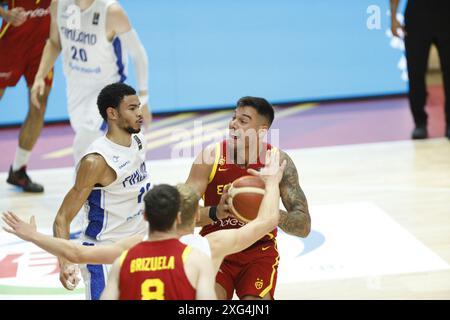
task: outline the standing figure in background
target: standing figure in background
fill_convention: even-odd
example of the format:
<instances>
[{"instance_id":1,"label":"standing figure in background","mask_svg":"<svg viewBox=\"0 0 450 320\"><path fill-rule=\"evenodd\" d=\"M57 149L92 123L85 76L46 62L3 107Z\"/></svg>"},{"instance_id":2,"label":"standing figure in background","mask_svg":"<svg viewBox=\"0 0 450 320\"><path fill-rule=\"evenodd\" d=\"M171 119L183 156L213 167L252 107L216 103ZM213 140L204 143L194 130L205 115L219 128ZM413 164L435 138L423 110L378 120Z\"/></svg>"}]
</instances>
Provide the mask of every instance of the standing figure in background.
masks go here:
<instances>
[{"instance_id":1,"label":"standing figure in background","mask_svg":"<svg viewBox=\"0 0 450 320\"><path fill-rule=\"evenodd\" d=\"M51 89L53 73L53 69L49 68L46 73L42 75L42 93L39 98L40 109L31 100L31 90L39 65L44 47L49 35L50 25L50 12L49 8L51 0L9 0L0 2L0 4L7 4L7 10L0 5L0 15L3 21L0 31L0 101L7 87L15 87L22 76L24 76L29 90L29 101L28 112L20 131L18 145L13 163L10 168L7 182L21 188L26 192L40 193L44 191L44 187L38 183L32 182L27 174L26 169L31 152L42 130L47 101Z\"/></svg>"},{"instance_id":2,"label":"standing figure in background","mask_svg":"<svg viewBox=\"0 0 450 320\"><path fill-rule=\"evenodd\" d=\"M152 119L148 107L148 62L147 55L135 31L132 27L125 12L115 0L53 0L50 8L51 16L50 37L46 44L32 90L32 97L37 105L40 97L44 91L44 77L53 66L60 53L62 54L63 66L67 87L67 99L68 111L71 125L75 132L73 147L75 165L77 165L85 151L94 140L104 134L106 123L99 114L96 104L98 94L102 88L111 83L122 82L126 81L127 61L127 52L132 57L136 70L140 101L143 108L144 121L148 124Z\"/></svg>"},{"instance_id":3,"label":"standing figure in background","mask_svg":"<svg viewBox=\"0 0 450 320\"><path fill-rule=\"evenodd\" d=\"M396 17L399 0L390 0L392 22L391 27L393 35L399 37L399 29L403 29L405 36L405 46L408 70L409 84L409 101L415 125L414 131L412 133L412 139L424 139L428 138L428 116L425 109L427 95L426 84L426 75L428 64L428 59L431 46L434 43L438 51L443 77L445 96L445 103L446 137L450 139L450 1L444 0L409 0L405 12L405 26L402 26Z\"/></svg>"}]
</instances>

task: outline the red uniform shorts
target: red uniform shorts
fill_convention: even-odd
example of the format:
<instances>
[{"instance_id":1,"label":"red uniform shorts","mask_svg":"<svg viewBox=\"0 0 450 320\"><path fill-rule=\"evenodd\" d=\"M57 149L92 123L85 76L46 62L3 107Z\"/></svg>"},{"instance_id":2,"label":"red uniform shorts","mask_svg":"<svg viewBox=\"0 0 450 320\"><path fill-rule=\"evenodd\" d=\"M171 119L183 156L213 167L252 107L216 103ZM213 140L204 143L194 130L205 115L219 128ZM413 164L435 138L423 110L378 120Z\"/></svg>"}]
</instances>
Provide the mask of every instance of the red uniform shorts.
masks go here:
<instances>
[{"instance_id":1,"label":"red uniform shorts","mask_svg":"<svg viewBox=\"0 0 450 320\"><path fill-rule=\"evenodd\" d=\"M279 255L277 249L276 238L267 241L259 242L250 247L242 252L227 256L221 265L216 277L216 282L222 286L227 292L227 299L232 299L234 290L239 298L247 295L263 297L269 292L273 299L277 278L277 272L279 261Z\"/></svg>"},{"instance_id":2,"label":"red uniform shorts","mask_svg":"<svg viewBox=\"0 0 450 320\"><path fill-rule=\"evenodd\" d=\"M22 75L25 77L28 88L32 86L37 72L38 70L45 42L30 43L18 42L7 37L4 39L0 39L0 88L4 88L10 86L16 86ZM47 86L51 86L53 78L53 68L46 77L45 82Z\"/></svg>"}]
</instances>

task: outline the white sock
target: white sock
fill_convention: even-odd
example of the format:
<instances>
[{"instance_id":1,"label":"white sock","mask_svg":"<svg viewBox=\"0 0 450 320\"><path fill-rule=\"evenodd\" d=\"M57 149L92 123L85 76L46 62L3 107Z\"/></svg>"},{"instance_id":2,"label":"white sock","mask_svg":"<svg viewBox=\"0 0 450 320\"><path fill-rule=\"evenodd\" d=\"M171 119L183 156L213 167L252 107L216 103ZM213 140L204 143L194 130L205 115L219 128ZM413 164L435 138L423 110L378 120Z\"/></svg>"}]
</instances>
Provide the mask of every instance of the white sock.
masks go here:
<instances>
[{"instance_id":1,"label":"white sock","mask_svg":"<svg viewBox=\"0 0 450 320\"><path fill-rule=\"evenodd\" d=\"M15 157L13 164L13 171L17 171L18 170L23 166L27 164L30 156L31 155L31 151L26 150L19 147L17 147Z\"/></svg>"}]
</instances>

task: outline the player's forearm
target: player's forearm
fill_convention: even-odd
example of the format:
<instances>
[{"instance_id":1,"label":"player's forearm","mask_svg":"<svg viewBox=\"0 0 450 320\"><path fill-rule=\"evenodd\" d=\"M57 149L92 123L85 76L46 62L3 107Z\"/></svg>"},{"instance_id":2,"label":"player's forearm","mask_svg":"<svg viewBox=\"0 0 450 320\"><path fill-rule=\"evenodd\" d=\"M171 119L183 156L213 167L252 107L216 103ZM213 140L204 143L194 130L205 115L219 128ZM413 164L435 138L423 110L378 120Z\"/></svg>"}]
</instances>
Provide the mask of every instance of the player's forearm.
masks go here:
<instances>
[{"instance_id":1,"label":"player's forearm","mask_svg":"<svg viewBox=\"0 0 450 320\"><path fill-rule=\"evenodd\" d=\"M6 9L5 11L4 8L0 6L0 17L5 18L6 13ZM3 4L3 2L0 2L0 4Z\"/></svg>"},{"instance_id":2,"label":"player's forearm","mask_svg":"<svg viewBox=\"0 0 450 320\"><path fill-rule=\"evenodd\" d=\"M398 6L399 2L399 0L390 0L391 19L394 19L396 16Z\"/></svg>"},{"instance_id":3,"label":"player's forearm","mask_svg":"<svg viewBox=\"0 0 450 320\"><path fill-rule=\"evenodd\" d=\"M45 46L43 52L38 71L36 75L36 78L44 79L50 71L54 64L58 56L61 51L61 48L54 43L51 39L47 40L47 41Z\"/></svg>"},{"instance_id":4,"label":"player's forearm","mask_svg":"<svg viewBox=\"0 0 450 320\"><path fill-rule=\"evenodd\" d=\"M135 30L131 29L129 31L119 35L119 37L122 41L125 47L127 48L133 62L135 68L137 84L138 84L138 89L140 92L145 91L147 94L148 86L148 57L146 51L141 42Z\"/></svg>"},{"instance_id":5,"label":"player's forearm","mask_svg":"<svg viewBox=\"0 0 450 320\"><path fill-rule=\"evenodd\" d=\"M67 219L61 214L57 214L53 226L53 231L54 237L66 239L69 239L70 231L70 221Z\"/></svg>"},{"instance_id":6,"label":"player's forearm","mask_svg":"<svg viewBox=\"0 0 450 320\"><path fill-rule=\"evenodd\" d=\"M278 225L282 230L288 234L295 236L302 237L306 237L310 232L311 226L311 222L310 218L309 213L301 210L296 210L287 212L283 210L279 210L280 216L280 221Z\"/></svg>"},{"instance_id":7,"label":"player's forearm","mask_svg":"<svg viewBox=\"0 0 450 320\"><path fill-rule=\"evenodd\" d=\"M279 204L280 194L278 185L267 184L265 188L265 195L261 203L258 213L257 219L263 221L264 221L273 226L272 228L276 227L278 223L280 217L279 212Z\"/></svg>"},{"instance_id":8,"label":"player's forearm","mask_svg":"<svg viewBox=\"0 0 450 320\"><path fill-rule=\"evenodd\" d=\"M68 240L56 238L38 232L34 232L30 237L30 241L44 250L55 256L60 257L75 263L80 263L79 259L80 255L77 245Z\"/></svg>"}]
</instances>

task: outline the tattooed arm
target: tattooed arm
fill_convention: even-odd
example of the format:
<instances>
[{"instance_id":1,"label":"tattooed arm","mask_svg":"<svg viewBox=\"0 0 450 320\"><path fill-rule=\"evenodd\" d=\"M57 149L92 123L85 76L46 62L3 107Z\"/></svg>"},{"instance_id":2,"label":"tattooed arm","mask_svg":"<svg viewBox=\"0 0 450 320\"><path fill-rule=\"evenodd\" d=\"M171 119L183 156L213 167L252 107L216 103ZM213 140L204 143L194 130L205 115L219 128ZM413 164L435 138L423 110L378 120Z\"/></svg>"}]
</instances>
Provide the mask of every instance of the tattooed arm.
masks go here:
<instances>
[{"instance_id":1,"label":"tattooed arm","mask_svg":"<svg viewBox=\"0 0 450 320\"><path fill-rule=\"evenodd\" d=\"M307 201L306 197L299 184L298 174L295 165L290 157L284 152L280 150L280 162L286 159L287 163L280 185L280 193L283 204L288 211L280 210L280 221L278 225L283 231L291 235L302 237L306 237L310 233L311 223L311 219L309 213Z\"/></svg>"}]
</instances>

